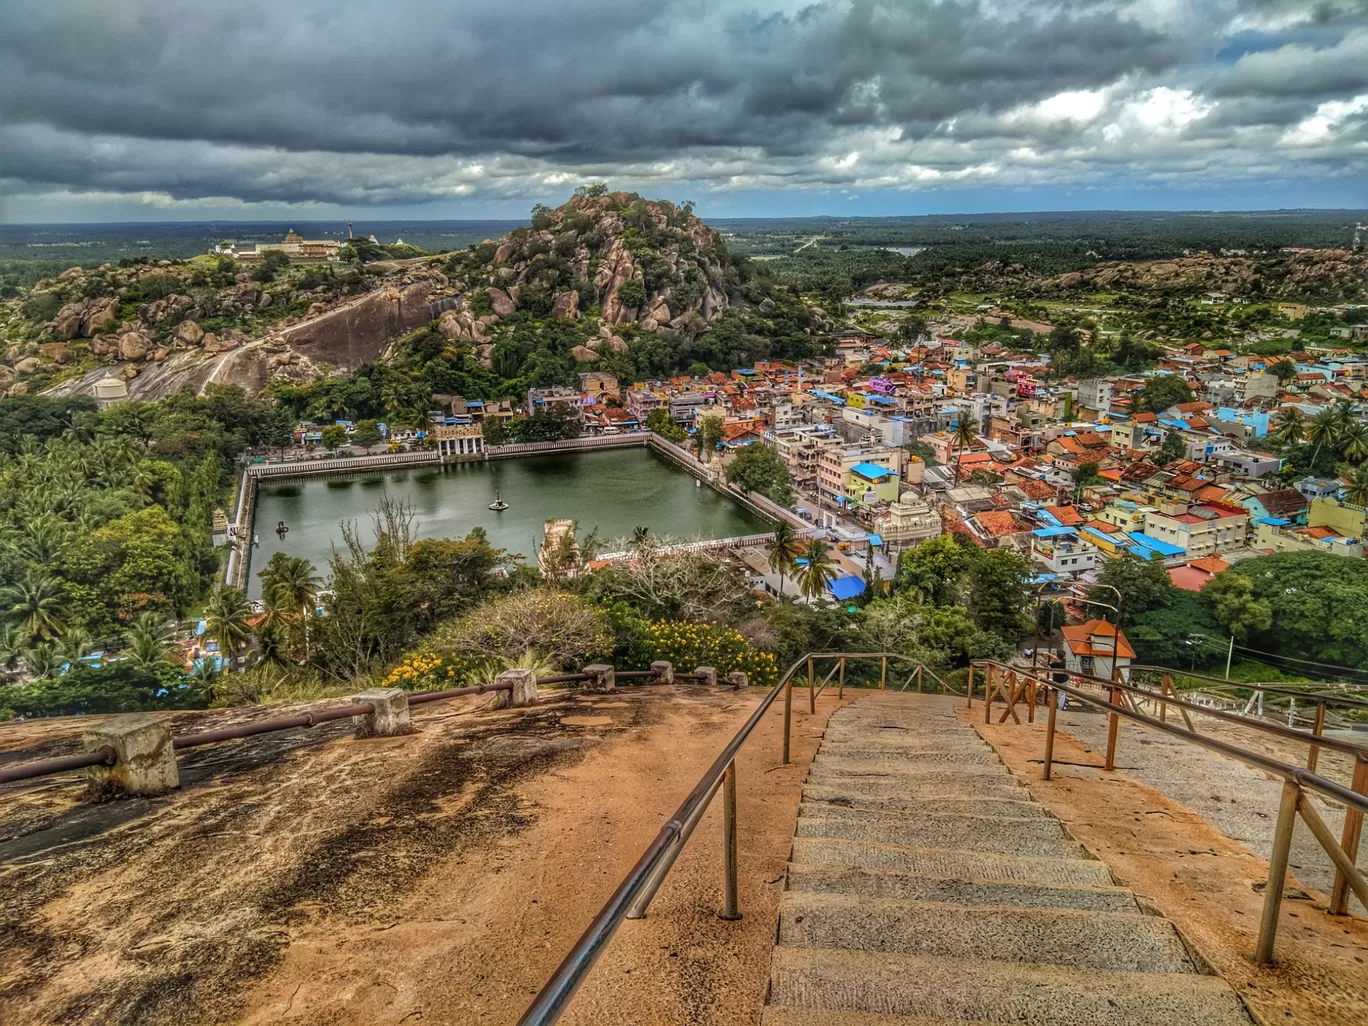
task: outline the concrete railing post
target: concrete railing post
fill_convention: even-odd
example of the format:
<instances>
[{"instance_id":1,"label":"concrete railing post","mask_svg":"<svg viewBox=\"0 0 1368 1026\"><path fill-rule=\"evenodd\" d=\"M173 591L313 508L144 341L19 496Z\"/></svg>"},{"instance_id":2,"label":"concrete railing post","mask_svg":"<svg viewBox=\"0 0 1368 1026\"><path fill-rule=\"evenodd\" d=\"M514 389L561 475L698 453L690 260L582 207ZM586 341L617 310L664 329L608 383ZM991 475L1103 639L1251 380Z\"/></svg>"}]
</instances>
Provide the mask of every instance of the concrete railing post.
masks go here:
<instances>
[{"instance_id":1,"label":"concrete railing post","mask_svg":"<svg viewBox=\"0 0 1368 1026\"><path fill-rule=\"evenodd\" d=\"M512 684L512 690L495 692L492 704L493 709L524 707L537 704L539 698L535 671L528 669L511 669L500 672L496 678L496 684Z\"/></svg>"},{"instance_id":2,"label":"concrete railing post","mask_svg":"<svg viewBox=\"0 0 1368 1026\"><path fill-rule=\"evenodd\" d=\"M366 690L351 697L352 704L370 704L373 710L364 716L356 732L357 738L386 737L406 735L413 732L407 692L401 689L376 688Z\"/></svg>"},{"instance_id":3,"label":"concrete railing post","mask_svg":"<svg viewBox=\"0 0 1368 1026\"><path fill-rule=\"evenodd\" d=\"M89 779L91 790L97 793L121 792L134 795L153 796L162 794L179 787L178 771L169 722L149 714L130 714L115 717L101 724L89 726L85 729L82 740L83 750L89 753L107 745L117 753L114 765L97 765L90 768Z\"/></svg>"},{"instance_id":4,"label":"concrete railing post","mask_svg":"<svg viewBox=\"0 0 1368 1026\"><path fill-rule=\"evenodd\" d=\"M742 671L732 671L727 674L726 679L728 683L732 686L732 690L739 690L748 687L748 674Z\"/></svg>"},{"instance_id":5,"label":"concrete railing post","mask_svg":"<svg viewBox=\"0 0 1368 1026\"><path fill-rule=\"evenodd\" d=\"M674 683L674 669L672 663L668 661L653 661L650 665L650 669L654 675L656 683L669 685Z\"/></svg>"},{"instance_id":6,"label":"concrete railing post","mask_svg":"<svg viewBox=\"0 0 1368 1026\"><path fill-rule=\"evenodd\" d=\"M716 686L717 682L717 672L714 666L698 666L694 671L700 678L699 682L708 686Z\"/></svg>"},{"instance_id":7,"label":"concrete railing post","mask_svg":"<svg viewBox=\"0 0 1368 1026\"><path fill-rule=\"evenodd\" d=\"M615 691L615 671L612 665L606 664L591 664L583 668L583 672L589 675L589 679L584 682L584 691L596 693L611 693Z\"/></svg>"}]
</instances>

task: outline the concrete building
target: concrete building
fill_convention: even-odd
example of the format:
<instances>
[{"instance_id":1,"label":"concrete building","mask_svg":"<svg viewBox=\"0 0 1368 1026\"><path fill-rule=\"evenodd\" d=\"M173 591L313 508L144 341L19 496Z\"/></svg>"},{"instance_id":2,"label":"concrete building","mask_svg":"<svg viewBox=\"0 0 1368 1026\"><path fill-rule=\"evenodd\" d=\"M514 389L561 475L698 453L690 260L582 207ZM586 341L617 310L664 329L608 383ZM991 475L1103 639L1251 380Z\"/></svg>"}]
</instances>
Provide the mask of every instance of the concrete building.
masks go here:
<instances>
[{"instance_id":1,"label":"concrete building","mask_svg":"<svg viewBox=\"0 0 1368 1026\"><path fill-rule=\"evenodd\" d=\"M474 423L436 424L429 432L429 437L435 439L439 451L444 461L477 458L483 458L486 450L482 427Z\"/></svg>"},{"instance_id":2,"label":"concrete building","mask_svg":"<svg viewBox=\"0 0 1368 1026\"><path fill-rule=\"evenodd\" d=\"M900 477L904 460L907 454L901 449L872 446L849 446L838 448L824 448L819 455L817 465L817 488L821 498L833 502L846 497L846 485L851 470L858 464L874 465L885 468Z\"/></svg>"},{"instance_id":3,"label":"concrete building","mask_svg":"<svg viewBox=\"0 0 1368 1026\"><path fill-rule=\"evenodd\" d=\"M339 240L328 239L316 240L305 240L291 229L280 243L264 243L239 245L229 244L217 246L213 252L229 256L241 263L257 263L263 261L268 254L275 252L284 254L293 263L336 262L343 243Z\"/></svg>"},{"instance_id":4,"label":"concrete building","mask_svg":"<svg viewBox=\"0 0 1368 1026\"><path fill-rule=\"evenodd\" d=\"M1245 509L1216 502L1187 505L1174 505L1148 512L1145 517L1144 534L1181 549L1188 559L1234 550L1245 545L1250 519L1249 512Z\"/></svg>"},{"instance_id":5,"label":"concrete building","mask_svg":"<svg viewBox=\"0 0 1368 1026\"><path fill-rule=\"evenodd\" d=\"M900 479L897 473L881 465L869 463L859 463L851 467L847 475L845 485L845 496L850 504L872 505L877 502L896 502L900 493Z\"/></svg>"},{"instance_id":6,"label":"concrete building","mask_svg":"<svg viewBox=\"0 0 1368 1026\"><path fill-rule=\"evenodd\" d=\"M943 531L943 522L941 516L930 504L920 501L911 493L906 493L901 500L889 503L887 508L875 514L872 521L873 530L883 539L888 555L894 559L905 549L912 548L931 538L938 537Z\"/></svg>"},{"instance_id":7,"label":"concrete building","mask_svg":"<svg viewBox=\"0 0 1368 1026\"><path fill-rule=\"evenodd\" d=\"M1066 526L1035 529L1032 533L1031 556L1051 573L1061 576L1074 577L1096 568L1100 558L1097 547L1082 539L1077 528Z\"/></svg>"},{"instance_id":8,"label":"concrete building","mask_svg":"<svg viewBox=\"0 0 1368 1026\"><path fill-rule=\"evenodd\" d=\"M1084 674L1111 679L1118 670L1122 681L1129 681L1130 664L1135 660L1135 653L1123 632L1109 622L1093 619L1079 625L1062 627L1061 632L1064 639L1064 655L1066 670L1071 673Z\"/></svg>"}]
</instances>

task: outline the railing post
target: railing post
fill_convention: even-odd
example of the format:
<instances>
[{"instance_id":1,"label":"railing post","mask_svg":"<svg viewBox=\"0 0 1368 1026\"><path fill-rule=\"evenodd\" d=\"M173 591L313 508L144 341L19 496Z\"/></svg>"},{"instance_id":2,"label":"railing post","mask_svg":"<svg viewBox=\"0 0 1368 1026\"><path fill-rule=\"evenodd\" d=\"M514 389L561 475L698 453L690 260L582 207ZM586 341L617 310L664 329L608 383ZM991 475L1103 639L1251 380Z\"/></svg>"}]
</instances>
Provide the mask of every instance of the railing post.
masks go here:
<instances>
[{"instance_id":1,"label":"railing post","mask_svg":"<svg viewBox=\"0 0 1368 1026\"><path fill-rule=\"evenodd\" d=\"M1048 704L1046 740L1045 747L1043 775L1043 779L1047 781L1051 779L1056 726L1057 708L1057 702L1051 690L1047 687L1045 691Z\"/></svg>"},{"instance_id":2,"label":"railing post","mask_svg":"<svg viewBox=\"0 0 1368 1026\"><path fill-rule=\"evenodd\" d=\"M785 690L784 697L784 717L783 734L782 763L787 766L790 762L790 747L792 696L792 673L786 676L782 686Z\"/></svg>"},{"instance_id":3,"label":"railing post","mask_svg":"<svg viewBox=\"0 0 1368 1026\"><path fill-rule=\"evenodd\" d=\"M815 714L815 694L814 671L814 663L812 657L808 657L807 663L809 710L810 714Z\"/></svg>"},{"instance_id":4,"label":"railing post","mask_svg":"<svg viewBox=\"0 0 1368 1026\"><path fill-rule=\"evenodd\" d=\"M1326 713L1326 702L1322 699L1317 705L1313 729L1313 734L1319 737L1323 735ZM1312 772L1316 771L1320 749L1320 745L1312 744L1309 751L1307 763L1307 769Z\"/></svg>"},{"instance_id":5,"label":"railing post","mask_svg":"<svg viewBox=\"0 0 1368 1026\"><path fill-rule=\"evenodd\" d=\"M373 710L363 717L356 733L357 738L384 737L406 735L413 732L407 692L401 689L387 688L366 689L351 698L352 704L369 704Z\"/></svg>"},{"instance_id":6,"label":"railing post","mask_svg":"<svg viewBox=\"0 0 1368 1026\"><path fill-rule=\"evenodd\" d=\"M1357 809L1346 808L1340 847L1351 862L1356 862L1364 814ZM1337 870L1333 887L1329 910L1331 915L1343 915L1347 913L1349 888L1347 879ZM1358 756L1351 782L1351 789L1360 794L1368 794L1368 758Z\"/></svg>"},{"instance_id":7,"label":"railing post","mask_svg":"<svg viewBox=\"0 0 1368 1026\"><path fill-rule=\"evenodd\" d=\"M1108 715L1108 722L1107 743L1104 768L1108 771L1115 771L1115 760L1119 722L1119 717L1117 713L1111 711ZM1110 687L1109 702L1113 705L1120 704L1121 698L1120 688Z\"/></svg>"},{"instance_id":8,"label":"railing post","mask_svg":"<svg viewBox=\"0 0 1368 1026\"><path fill-rule=\"evenodd\" d=\"M1255 957L1256 964L1267 965L1272 963L1279 915L1288 867L1300 789L1292 780L1286 780L1284 784L1269 866L1269 873L1264 895L1264 902Z\"/></svg>"},{"instance_id":9,"label":"railing post","mask_svg":"<svg viewBox=\"0 0 1368 1026\"><path fill-rule=\"evenodd\" d=\"M180 786L169 719L145 713L135 713L117 716L85 728L82 739L83 752L93 752L103 747L112 748L118 756L113 764L101 763L90 767L88 773L89 789L94 796L119 793L147 796L159 796Z\"/></svg>"},{"instance_id":10,"label":"railing post","mask_svg":"<svg viewBox=\"0 0 1368 1026\"><path fill-rule=\"evenodd\" d=\"M846 661L846 657L842 655L839 662L838 699L843 701L843 695Z\"/></svg>"},{"instance_id":11,"label":"railing post","mask_svg":"<svg viewBox=\"0 0 1368 1026\"><path fill-rule=\"evenodd\" d=\"M972 709L972 704L974 688L974 680L975 666L971 663L968 669L967 696L967 708Z\"/></svg>"},{"instance_id":12,"label":"railing post","mask_svg":"<svg viewBox=\"0 0 1368 1026\"><path fill-rule=\"evenodd\" d=\"M995 666L990 665L985 669L984 724L991 724L992 701L998 689L999 675Z\"/></svg>"},{"instance_id":13,"label":"railing post","mask_svg":"<svg viewBox=\"0 0 1368 1026\"><path fill-rule=\"evenodd\" d=\"M881 674L879 687L882 691L886 686L887 660L887 655L883 655L881 658Z\"/></svg>"},{"instance_id":14,"label":"railing post","mask_svg":"<svg viewBox=\"0 0 1368 1026\"><path fill-rule=\"evenodd\" d=\"M1029 697L1028 714L1028 723L1034 723L1034 718L1036 709L1037 695L1037 683L1032 679L1026 686L1026 690Z\"/></svg>"},{"instance_id":15,"label":"railing post","mask_svg":"<svg viewBox=\"0 0 1368 1026\"><path fill-rule=\"evenodd\" d=\"M918 663L916 672L917 678L917 693L923 693L923 664Z\"/></svg>"},{"instance_id":16,"label":"railing post","mask_svg":"<svg viewBox=\"0 0 1368 1026\"><path fill-rule=\"evenodd\" d=\"M738 908L738 856L736 814L736 776L735 759L727 765L723 780L724 874L724 910L720 917L731 922L742 918Z\"/></svg>"}]
</instances>

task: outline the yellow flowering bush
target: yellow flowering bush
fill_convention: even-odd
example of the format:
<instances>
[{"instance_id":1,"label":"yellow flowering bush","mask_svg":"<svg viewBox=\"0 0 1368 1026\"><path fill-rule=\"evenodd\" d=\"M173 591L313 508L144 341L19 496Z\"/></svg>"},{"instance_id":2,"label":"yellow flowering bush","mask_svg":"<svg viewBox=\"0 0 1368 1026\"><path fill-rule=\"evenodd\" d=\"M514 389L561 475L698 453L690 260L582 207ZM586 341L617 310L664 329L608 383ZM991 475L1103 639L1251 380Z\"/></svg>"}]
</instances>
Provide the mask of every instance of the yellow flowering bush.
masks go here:
<instances>
[{"instance_id":1,"label":"yellow flowering bush","mask_svg":"<svg viewBox=\"0 0 1368 1026\"><path fill-rule=\"evenodd\" d=\"M449 655L440 655L429 652L419 652L408 655L386 675L382 682L383 687L418 691L450 689L465 686L470 667L466 661Z\"/></svg>"},{"instance_id":2,"label":"yellow flowering bush","mask_svg":"<svg viewBox=\"0 0 1368 1026\"><path fill-rule=\"evenodd\" d=\"M719 679L727 673L738 670L747 673L750 685L771 686L777 682L777 664L772 654L752 647L739 632L727 627L674 620L654 620L646 624L646 640L651 660L668 660L681 672L690 672L698 666L712 665L718 671Z\"/></svg>"}]
</instances>

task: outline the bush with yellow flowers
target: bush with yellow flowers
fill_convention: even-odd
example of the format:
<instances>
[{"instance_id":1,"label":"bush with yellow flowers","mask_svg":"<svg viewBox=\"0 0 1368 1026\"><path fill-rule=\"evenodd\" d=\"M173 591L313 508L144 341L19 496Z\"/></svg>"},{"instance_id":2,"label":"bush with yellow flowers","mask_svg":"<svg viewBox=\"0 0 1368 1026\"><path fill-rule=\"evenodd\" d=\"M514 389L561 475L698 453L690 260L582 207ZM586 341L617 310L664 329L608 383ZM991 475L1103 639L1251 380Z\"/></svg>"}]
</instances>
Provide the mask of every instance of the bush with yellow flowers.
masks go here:
<instances>
[{"instance_id":1,"label":"bush with yellow flowers","mask_svg":"<svg viewBox=\"0 0 1368 1026\"><path fill-rule=\"evenodd\" d=\"M714 666L720 677L732 671L744 671L752 685L771 686L777 682L778 668L773 654L752 647L740 633L728 627L674 620L654 620L646 625L646 640L652 660L669 660L679 672L691 672L696 666Z\"/></svg>"},{"instance_id":2,"label":"bush with yellow flowers","mask_svg":"<svg viewBox=\"0 0 1368 1026\"><path fill-rule=\"evenodd\" d=\"M382 687L419 691L444 690L464 686L471 667L467 661L450 655L441 655L423 651L406 655L400 663L391 670L382 681Z\"/></svg>"}]
</instances>

